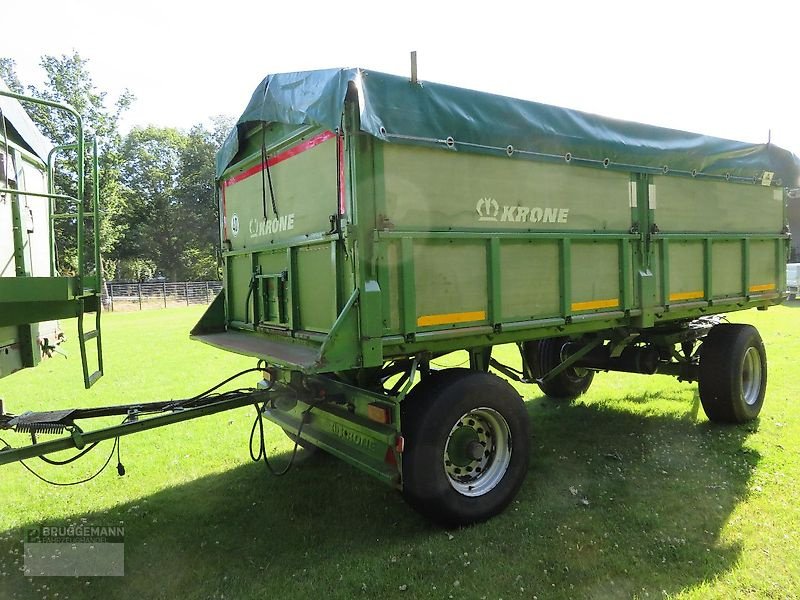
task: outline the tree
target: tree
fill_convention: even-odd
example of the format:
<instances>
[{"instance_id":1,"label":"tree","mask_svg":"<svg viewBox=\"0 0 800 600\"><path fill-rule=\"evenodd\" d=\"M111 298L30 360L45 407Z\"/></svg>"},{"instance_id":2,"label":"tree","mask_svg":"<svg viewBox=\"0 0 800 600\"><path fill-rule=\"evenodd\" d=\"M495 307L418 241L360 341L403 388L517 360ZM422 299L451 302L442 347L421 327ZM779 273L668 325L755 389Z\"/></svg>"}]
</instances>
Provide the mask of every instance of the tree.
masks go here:
<instances>
[{"instance_id":1,"label":"tree","mask_svg":"<svg viewBox=\"0 0 800 600\"><path fill-rule=\"evenodd\" d=\"M230 119L219 117L214 120L214 130L209 130L200 124L192 127L188 133L172 128L147 127L133 129L122 143L122 159L121 178L129 225L115 255L123 272L132 276L141 258L155 265L155 270L170 279L216 279L218 274L215 250L218 240L219 213L214 190L214 158L224 132L228 130Z\"/></svg>"},{"instance_id":2,"label":"tree","mask_svg":"<svg viewBox=\"0 0 800 600\"><path fill-rule=\"evenodd\" d=\"M215 192L215 155L225 137L232 126L233 120L222 115L212 118L213 130L208 130L202 125L196 125L188 133L186 145L182 154L177 194L186 234L186 247L183 258L183 267L188 279L215 279L219 276L215 252L219 238L219 208Z\"/></svg>"},{"instance_id":3,"label":"tree","mask_svg":"<svg viewBox=\"0 0 800 600\"><path fill-rule=\"evenodd\" d=\"M9 58L0 58L0 78L4 81L11 91L20 94L24 94L24 87L16 75L16 64L14 60Z\"/></svg>"},{"instance_id":4,"label":"tree","mask_svg":"<svg viewBox=\"0 0 800 600\"><path fill-rule=\"evenodd\" d=\"M180 206L177 199L178 177L182 155L187 142L186 135L175 128L143 127L134 128L126 137L122 145L120 179L127 209L128 227L116 256L122 261L142 258L152 261L163 274L173 280L178 279L182 273L180 256L184 248Z\"/></svg>"}]
</instances>

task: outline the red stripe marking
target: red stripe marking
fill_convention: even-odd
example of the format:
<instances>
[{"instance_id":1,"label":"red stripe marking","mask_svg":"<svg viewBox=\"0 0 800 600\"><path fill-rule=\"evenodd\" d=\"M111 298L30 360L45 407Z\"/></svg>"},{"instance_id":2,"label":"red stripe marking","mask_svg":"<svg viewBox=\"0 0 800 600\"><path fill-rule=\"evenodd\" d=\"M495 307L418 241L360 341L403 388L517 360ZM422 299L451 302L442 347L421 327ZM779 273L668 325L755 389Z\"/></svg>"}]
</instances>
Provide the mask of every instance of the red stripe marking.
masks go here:
<instances>
[{"instance_id":1,"label":"red stripe marking","mask_svg":"<svg viewBox=\"0 0 800 600\"><path fill-rule=\"evenodd\" d=\"M334 133L330 131L325 131L268 159L266 164L271 167L314 147L334 137ZM245 179L261 172L264 168L264 163L262 162L246 170L239 174L223 181L223 187L228 187Z\"/></svg>"},{"instance_id":2,"label":"red stripe marking","mask_svg":"<svg viewBox=\"0 0 800 600\"><path fill-rule=\"evenodd\" d=\"M227 220L226 201L225 190L226 186L224 184L222 187L222 208L223 230L223 239L225 240L229 239L227 229Z\"/></svg>"},{"instance_id":3,"label":"red stripe marking","mask_svg":"<svg viewBox=\"0 0 800 600\"><path fill-rule=\"evenodd\" d=\"M345 173L344 160L345 156L344 149L344 141L343 136L339 135L337 138L337 148L339 160L339 171L338 175L339 181L339 209L340 215L344 215L345 211Z\"/></svg>"}]
</instances>

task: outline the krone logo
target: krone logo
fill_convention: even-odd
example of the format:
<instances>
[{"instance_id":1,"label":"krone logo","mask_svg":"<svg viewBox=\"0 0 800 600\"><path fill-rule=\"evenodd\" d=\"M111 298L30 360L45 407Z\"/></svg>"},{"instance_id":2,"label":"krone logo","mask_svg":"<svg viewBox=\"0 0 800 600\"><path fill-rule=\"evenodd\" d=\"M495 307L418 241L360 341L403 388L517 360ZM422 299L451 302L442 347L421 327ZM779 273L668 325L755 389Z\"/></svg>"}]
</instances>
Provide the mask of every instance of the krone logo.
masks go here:
<instances>
[{"instance_id":1,"label":"krone logo","mask_svg":"<svg viewBox=\"0 0 800 600\"><path fill-rule=\"evenodd\" d=\"M528 223L568 223L569 208L555 207L538 207L514 205L500 205L494 198L484 197L479 199L476 205L476 211L480 221Z\"/></svg>"},{"instance_id":2,"label":"krone logo","mask_svg":"<svg viewBox=\"0 0 800 600\"><path fill-rule=\"evenodd\" d=\"M239 232L240 227L239 218L237 213L233 213L231 220L231 229L233 236L237 236Z\"/></svg>"},{"instance_id":3,"label":"krone logo","mask_svg":"<svg viewBox=\"0 0 800 600\"><path fill-rule=\"evenodd\" d=\"M479 221L497 221L497 217L499 210L499 206L497 202L494 198L485 197L479 199L476 205L476 210L479 216Z\"/></svg>"},{"instance_id":4,"label":"krone logo","mask_svg":"<svg viewBox=\"0 0 800 600\"><path fill-rule=\"evenodd\" d=\"M252 218L249 222L249 230L250 238L255 238L263 236L272 235L282 232L293 230L295 226L295 214L291 213L270 219L262 219Z\"/></svg>"}]
</instances>

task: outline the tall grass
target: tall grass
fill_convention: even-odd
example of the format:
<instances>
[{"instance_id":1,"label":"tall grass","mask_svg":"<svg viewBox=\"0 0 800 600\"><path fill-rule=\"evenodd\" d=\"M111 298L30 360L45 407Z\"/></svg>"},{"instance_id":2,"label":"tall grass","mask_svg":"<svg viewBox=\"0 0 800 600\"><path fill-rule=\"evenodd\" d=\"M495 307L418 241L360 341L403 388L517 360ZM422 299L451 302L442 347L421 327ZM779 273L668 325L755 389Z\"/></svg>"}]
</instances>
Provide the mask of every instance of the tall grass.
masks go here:
<instances>
[{"instance_id":1,"label":"tall grass","mask_svg":"<svg viewBox=\"0 0 800 600\"><path fill-rule=\"evenodd\" d=\"M428 524L406 506L398 494L343 463L323 455L307 456L284 478L275 478L249 459L246 446L254 411L249 407L121 439L126 475L120 478L112 467L87 485L55 489L33 478L19 465L0 466L0 598L495 598L795 598L800 591L800 486L800 406L800 306L732 314L731 320L755 323L765 340L769 359L769 392L760 420L743 426L717 426L705 420L695 387L669 378L600 373L586 396L568 405L544 398L535 386L518 385L531 417L533 438L530 473L517 499L505 513L480 526L447 533ZM202 309L188 308L105 316L106 375L91 391L82 391L78 356L53 358L37 368L0 380L0 391L10 412L190 397L234 372L254 365L252 360L188 341L187 333ZM79 522L125 525L125 576L121 578L27 578L22 575L22 542L26 528ZM61 471L33 460L28 464L51 477L66 480L90 473L105 461L110 441L82 461ZM268 427L268 449L278 460L287 458L292 445L272 426ZM496 354L517 361L514 347L503 347ZM1 433L12 444L24 443L24 435ZM456 355L437 361L446 366L464 360Z\"/></svg>"}]
</instances>

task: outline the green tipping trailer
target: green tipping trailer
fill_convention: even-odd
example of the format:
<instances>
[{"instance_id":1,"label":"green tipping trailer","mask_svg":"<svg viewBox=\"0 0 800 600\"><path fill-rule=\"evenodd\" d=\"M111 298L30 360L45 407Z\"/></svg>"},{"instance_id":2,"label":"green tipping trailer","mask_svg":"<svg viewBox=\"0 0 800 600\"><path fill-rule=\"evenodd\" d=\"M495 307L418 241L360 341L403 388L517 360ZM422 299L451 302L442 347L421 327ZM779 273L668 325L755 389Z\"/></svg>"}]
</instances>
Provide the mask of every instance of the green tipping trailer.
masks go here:
<instances>
[{"instance_id":1,"label":"green tipping trailer","mask_svg":"<svg viewBox=\"0 0 800 600\"><path fill-rule=\"evenodd\" d=\"M520 487L528 464L529 432L525 407L513 388L489 369L538 385L547 395L568 400L586 392L596 371L620 371L669 375L698 383L703 407L712 421L743 422L757 417L765 396L767 368L764 347L754 327L720 323L719 313L778 304L785 298L785 266L789 245L783 193L797 182L798 159L784 150L598 117L575 111L357 69L271 75L264 79L217 156L225 288L192 333L196 340L263 360L272 389L262 414L303 444L319 447L400 489L413 508L446 525L476 522L502 511ZM492 346L517 343L523 360L521 372L492 359ZM469 368L434 371L431 360L457 350L469 351Z\"/></svg>"},{"instance_id":2,"label":"green tipping trailer","mask_svg":"<svg viewBox=\"0 0 800 600\"><path fill-rule=\"evenodd\" d=\"M277 423L297 445L325 450L396 488L421 514L448 526L484 521L508 505L524 481L530 453L528 416L522 400L505 378L538 385L548 396L567 401L586 392L598 371L670 375L699 385L700 400L710 420L737 423L757 418L766 394L767 366L764 345L753 326L721 323L723 312L779 304L786 296L785 266L790 240L785 213L785 188L796 186L800 165L792 154L771 145L754 145L599 117L581 112L356 69L268 75L216 156L224 288L192 331L193 339L259 359L257 365L190 399L12 415L0 411L0 428L31 434L30 446L0 449L0 465L71 448L84 452L100 441L247 405L258 407L251 435L251 458L267 462L262 419ZM214 393L223 384L250 371L263 375L260 388ZM465 349L469 367L435 370L435 358ZM497 361L491 348L512 343L519 349L521 369ZM122 424L86 432L75 421L113 415L124 416ZM38 442L36 435L67 432L69 436Z\"/></svg>"}]
</instances>

